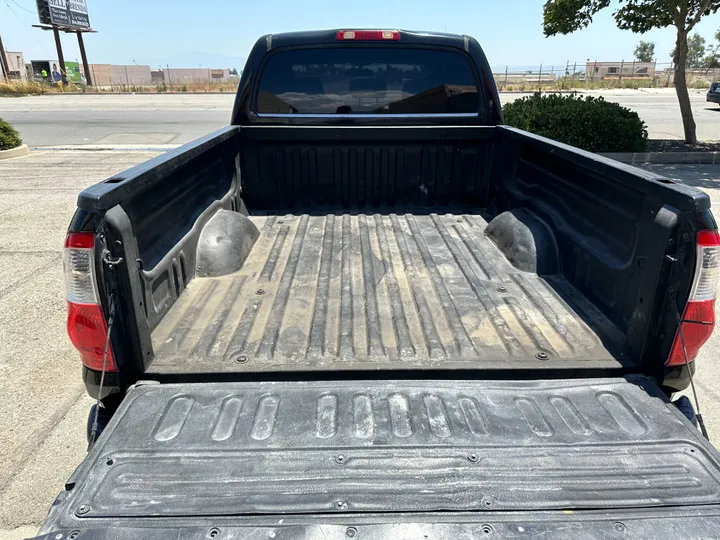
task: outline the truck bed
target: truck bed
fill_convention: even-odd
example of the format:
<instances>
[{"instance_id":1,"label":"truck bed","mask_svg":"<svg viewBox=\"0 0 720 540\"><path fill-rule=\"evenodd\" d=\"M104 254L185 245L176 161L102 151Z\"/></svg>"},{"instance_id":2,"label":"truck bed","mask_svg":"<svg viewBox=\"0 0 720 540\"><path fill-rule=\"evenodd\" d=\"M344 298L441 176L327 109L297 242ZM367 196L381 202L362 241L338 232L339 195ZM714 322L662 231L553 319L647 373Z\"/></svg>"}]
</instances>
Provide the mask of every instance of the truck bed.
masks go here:
<instances>
[{"instance_id":1,"label":"truck bed","mask_svg":"<svg viewBox=\"0 0 720 540\"><path fill-rule=\"evenodd\" d=\"M560 275L545 277L517 270L483 233L488 222L478 213L255 215L249 217L262 233L240 271L226 277L193 279L152 334L155 357L149 373L173 373L382 369L472 369L570 367L616 368L622 366L622 333Z\"/></svg>"}]
</instances>

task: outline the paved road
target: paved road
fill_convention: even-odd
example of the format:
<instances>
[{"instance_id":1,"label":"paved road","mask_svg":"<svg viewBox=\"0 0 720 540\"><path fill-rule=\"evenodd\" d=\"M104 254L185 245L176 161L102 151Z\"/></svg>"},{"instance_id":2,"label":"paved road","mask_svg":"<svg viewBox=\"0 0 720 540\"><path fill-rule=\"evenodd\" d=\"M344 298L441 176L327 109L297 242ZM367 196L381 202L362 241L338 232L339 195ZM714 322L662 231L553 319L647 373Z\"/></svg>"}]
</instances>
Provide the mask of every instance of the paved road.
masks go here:
<instances>
[{"instance_id":1,"label":"paved road","mask_svg":"<svg viewBox=\"0 0 720 540\"><path fill-rule=\"evenodd\" d=\"M229 124L234 97L230 94L140 94L130 95L109 94L105 95L52 95L17 98L0 98L0 117L14 125L25 142L31 146L55 146L89 144L112 146L130 144L153 146L167 144L183 144Z\"/></svg>"},{"instance_id":2,"label":"paved road","mask_svg":"<svg viewBox=\"0 0 720 540\"><path fill-rule=\"evenodd\" d=\"M229 122L234 97L229 94L157 94L109 95L52 95L17 98L0 98L0 116L15 125L26 143L32 146L48 146L90 144L111 146L126 144L146 145L183 144L223 126ZM594 95L600 95L636 110L648 125L650 138L683 138L683 130L676 98L673 89L600 91L588 92ZM720 106L706 103L704 91L691 90L691 98L698 128L698 136L702 139L720 139ZM503 94L500 99L504 102L516 99L524 94Z\"/></svg>"}]
</instances>

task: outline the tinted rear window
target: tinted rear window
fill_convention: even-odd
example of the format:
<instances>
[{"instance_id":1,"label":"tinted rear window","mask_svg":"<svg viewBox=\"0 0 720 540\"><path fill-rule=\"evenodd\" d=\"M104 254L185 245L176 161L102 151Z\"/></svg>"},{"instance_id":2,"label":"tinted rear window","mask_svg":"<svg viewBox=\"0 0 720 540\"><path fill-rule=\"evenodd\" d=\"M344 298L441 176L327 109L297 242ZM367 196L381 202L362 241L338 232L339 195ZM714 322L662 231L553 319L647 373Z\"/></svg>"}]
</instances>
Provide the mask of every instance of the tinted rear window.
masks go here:
<instances>
[{"instance_id":1,"label":"tinted rear window","mask_svg":"<svg viewBox=\"0 0 720 540\"><path fill-rule=\"evenodd\" d=\"M278 52L268 60L261 75L257 100L257 112L273 114L393 114L476 113L479 107L478 90L471 65L463 54L444 50L406 49L395 47L304 49Z\"/></svg>"}]
</instances>

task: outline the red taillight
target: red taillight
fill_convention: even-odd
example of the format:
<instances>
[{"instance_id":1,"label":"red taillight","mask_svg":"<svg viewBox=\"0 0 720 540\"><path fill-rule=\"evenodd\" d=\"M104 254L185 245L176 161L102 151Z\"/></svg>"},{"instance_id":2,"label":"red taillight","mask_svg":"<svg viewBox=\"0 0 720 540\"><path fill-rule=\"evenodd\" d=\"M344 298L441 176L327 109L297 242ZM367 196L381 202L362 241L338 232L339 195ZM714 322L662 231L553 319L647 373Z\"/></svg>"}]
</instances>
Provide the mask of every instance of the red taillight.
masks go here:
<instances>
[{"instance_id":1,"label":"red taillight","mask_svg":"<svg viewBox=\"0 0 720 540\"><path fill-rule=\"evenodd\" d=\"M385 40L390 41L395 41L400 40L400 31L382 30L344 30L338 32L336 36L336 40L344 41L345 40L368 41L381 41Z\"/></svg>"},{"instance_id":2,"label":"red taillight","mask_svg":"<svg viewBox=\"0 0 720 540\"><path fill-rule=\"evenodd\" d=\"M80 353L83 364L90 369L101 371L103 367L105 345L106 345L108 329L101 306L94 304L78 304L68 301L68 311L67 330L71 341ZM111 347L109 348L105 364L105 371L117 371Z\"/></svg>"},{"instance_id":3,"label":"red taillight","mask_svg":"<svg viewBox=\"0 0 720 540\"><path fill-rule=\"evenodd\" d=\"M688 361L693 361L697 356L701 347L711 336L715 323L715 303L718 284L720 280L720 234L714 230L704 230L697 233L697 260L694 280L689 299L684 311L681 324L682 336L679 329L675 337L667 365L672 366L684 365Z\"/></svg>"},{"instance_id":4,"label":"red taillight","mask_svg":"<svg viewBox=\"0 0 720 540\"><path fill-rule=\"evenodd\" d=\"M108 334L108 329L104 314L98 300L94 253L94 233L69 233L66 238L63 262L68 307L67 330L71 341L80 353L83 364L91 369L99 371L103 369L104 352ZM117 371L111 347L105 359L105 371Z\"/></svg>"}]
</instances>

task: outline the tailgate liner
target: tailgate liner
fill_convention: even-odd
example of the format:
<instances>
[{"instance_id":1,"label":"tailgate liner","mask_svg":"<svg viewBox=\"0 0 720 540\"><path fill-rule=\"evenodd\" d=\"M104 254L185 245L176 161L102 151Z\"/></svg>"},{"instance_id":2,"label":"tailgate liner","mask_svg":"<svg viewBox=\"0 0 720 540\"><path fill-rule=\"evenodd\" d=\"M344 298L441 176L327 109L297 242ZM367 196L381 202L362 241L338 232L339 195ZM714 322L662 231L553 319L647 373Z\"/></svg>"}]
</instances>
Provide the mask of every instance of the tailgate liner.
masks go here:
<instances>
[{"instance_id":1,"label":"tailgate liner","mask_svg":"<svg viewBox=\"0 0 720 540\"><path fill-rule=\"evenodd\" d=\"M52 529L126 518L136 523L150 517L181 519L185 516L238 516L397 512L402 513L629 509L715 505L720 501L720 463L717 453L646 378L544 381L373 381L252 383L148 384L132 389L103 435L69 481L67 490L51 512Z\"/></svg>"},{"instance_id":2,"label":"tailgate liner","mask_svg":"<svg viewBox=\"0 0 720 540\"><path fill-rule=\"evenodd\" d=\"M625 335L559 274L545 278L515 269L484 233L487 223L479 214L348 214L249 216L262 232L242 268L230 276L194 278L153 332L154 359L147 372L154 375L192 373L392 369L545 369L568 368L619 369L630 362L621 355Z\"/></svg>"}]
</instances>

